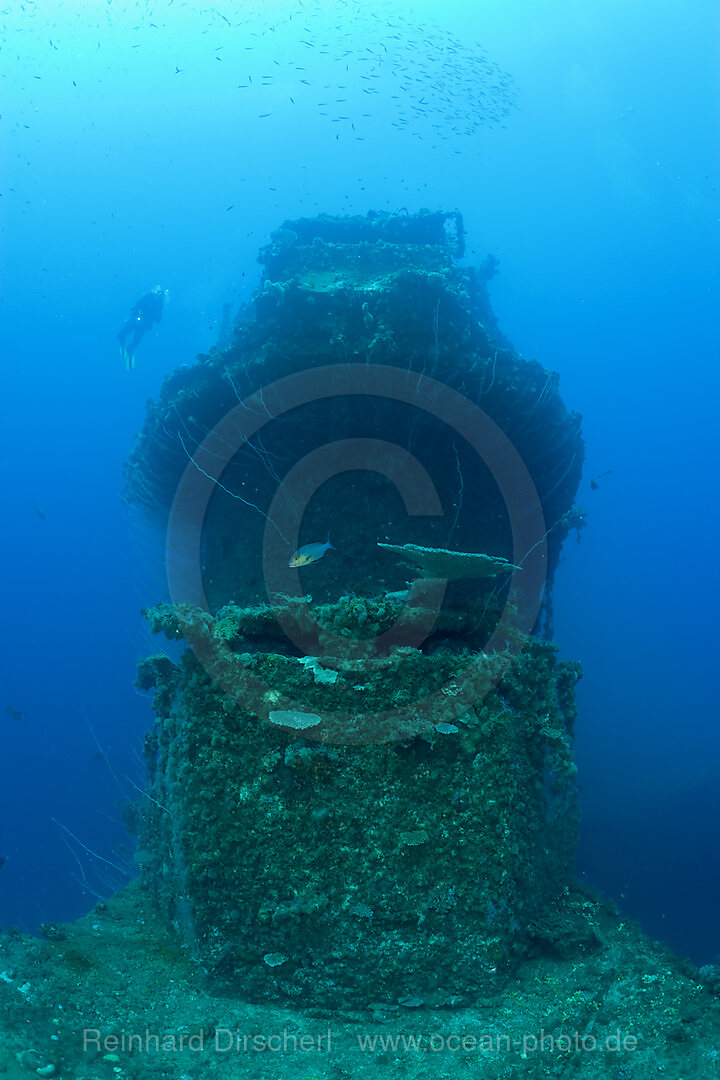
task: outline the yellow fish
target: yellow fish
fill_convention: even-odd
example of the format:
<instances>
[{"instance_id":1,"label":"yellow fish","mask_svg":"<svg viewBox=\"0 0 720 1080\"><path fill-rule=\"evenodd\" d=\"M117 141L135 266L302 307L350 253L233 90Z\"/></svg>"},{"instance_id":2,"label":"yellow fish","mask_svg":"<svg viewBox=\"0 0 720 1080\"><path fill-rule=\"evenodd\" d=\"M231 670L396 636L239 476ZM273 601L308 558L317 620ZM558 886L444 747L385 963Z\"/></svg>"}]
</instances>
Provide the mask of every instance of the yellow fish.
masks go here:
<instances>
[{"instance_id":1,"label":"yellow fish","mask_svg":"<svg viewBox=\"0 0 720 1080\"><path fill-rule=\"evenodd\" d=\"M305 545L296 551L289 561L288 565L292 568L298 568L314 562L322 558L329 549L334 549L329 540L329 533L326 542L315 542Z\"/></svg>"}]
</instances>

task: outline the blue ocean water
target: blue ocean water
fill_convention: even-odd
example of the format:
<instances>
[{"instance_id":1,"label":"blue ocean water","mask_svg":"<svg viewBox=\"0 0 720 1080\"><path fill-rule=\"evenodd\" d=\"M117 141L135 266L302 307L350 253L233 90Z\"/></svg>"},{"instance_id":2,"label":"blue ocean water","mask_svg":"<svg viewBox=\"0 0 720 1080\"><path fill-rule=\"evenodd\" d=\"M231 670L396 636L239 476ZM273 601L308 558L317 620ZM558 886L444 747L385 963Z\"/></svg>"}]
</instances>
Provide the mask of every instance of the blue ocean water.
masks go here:
<instances>
[{"instance_id":1,"label":"blue ocean water","mask_svg":"<svg viewBox=\"0 0 720 1080\"><path fill-rule=\"evenodd\" d=\"M12 3L0 14L2 275L4 636L0 699L0 923L26 927L77 916L132 875L132 848L118 810L143 783L142 738L152 719L148 701L132 687L137 660L155 649L139 612L165 596L161 542L122 500L122 467L163 376L216 343L224 304L247 302L259 277L257 250L286 218L376 210L461 209L472 263L492 253L500 262L490 293L502 329L522 354L560 372L564 401L583 413L588 465L577 503L588 512L581 545L567 541L555 591L556 638L563 655L583 663L576 750L583 808L578 877L609 895L647 931L702 964L718 960L717 898L720 881L720 742L716 686L718 309L720 200L718 12L711 0L648 5L642 0L528 0L431 4L339 2L86 4L72 3ZM114 337L135 300L158 283L171 292L162 321L140 345L135 370L126 371Z\"/></svg>"}]
</instances>

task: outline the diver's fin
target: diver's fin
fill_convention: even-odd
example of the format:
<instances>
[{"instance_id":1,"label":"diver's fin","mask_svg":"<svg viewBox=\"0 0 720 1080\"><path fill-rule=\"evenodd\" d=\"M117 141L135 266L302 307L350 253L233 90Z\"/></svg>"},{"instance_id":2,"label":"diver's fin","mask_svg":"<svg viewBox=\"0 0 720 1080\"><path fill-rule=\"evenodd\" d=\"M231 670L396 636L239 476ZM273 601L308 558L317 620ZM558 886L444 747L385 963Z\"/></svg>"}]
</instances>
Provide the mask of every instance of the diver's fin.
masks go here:
<instances>
[{"instance_id":1,"label":"diver's fin","mask_svg":"<svg viewBox=\"0 0 720 1080\"><path fill-rule=\"evenodd\" d=\"M135 357L132 352L126 351L126 366L127 370L133 370L135 367Z\"/></svg>"}]
</instances>

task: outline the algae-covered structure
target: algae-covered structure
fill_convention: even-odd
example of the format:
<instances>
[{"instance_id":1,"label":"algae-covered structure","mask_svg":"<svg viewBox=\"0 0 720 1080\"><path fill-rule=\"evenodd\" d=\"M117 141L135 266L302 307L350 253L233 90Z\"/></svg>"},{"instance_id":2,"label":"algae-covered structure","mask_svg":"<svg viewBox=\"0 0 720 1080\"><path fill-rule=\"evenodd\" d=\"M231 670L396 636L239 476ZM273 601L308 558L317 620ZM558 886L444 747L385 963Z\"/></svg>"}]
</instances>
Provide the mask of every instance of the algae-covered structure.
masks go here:
<instances>
[{"instance_id":1,"label":"algae-covered structure","mask_svg":"<svg viewBox=\"0 0 720 1080\"><path fill-rule=\"evenodd\" d=\"M486 1080L709 1078L719 1070L720 969L681 961L572 879L577 804L572 750L577 664L559 661L551 640L551 587L562 540L582 520L573 504L583 454L578 419L560 400L556 375L517 355L495 326L485 289L488 271L463 265L463 225L457 214L426 213L288 222L262 253L266 273L256 296L217 350L168 377L128 463L128 493L165 531L170 598L145 612L162 648L139 665L138 686L154 692L155 723L146 740L147 789L124 817L140 824L140 878L71 925L44 923L36 939L10 927L0 932L0 1072L10 1080L32 1075L90 1080L110 1075L133 1080L217 1077L220 1072L261 1080L279 1072L321 1080L386 1077L444 1080L464 1075Z\"/></svg>"},{"instance_id":2,"label":"algae-covered structure","mask_svg":"<svg viewBox=\"0 0 720 1080\"><path fill-rule=\"evenodd\" d=\"M550 640L552 583L562 542L581 517L573 505L584 456L579 417L560 398L557 374L519 356L497 328L486 291L493 260L478 268L464 265L464 227L459 213L419 213L287 221L261 253L263 280L226 344L166 378L127 466L128 496L165 528L170 600L147 611L152 630L183 646L145 660L137 684L155 692L156 725L146 744L150 791L142 837L143 881L195 960L215 984L250 997L326 1007L405 1002L450 1003L493 989L523 955L593 946L594 934L567 899L574 848L576 809L572 740L578 666L559 662Z\"/></svg>"}]
</instances>

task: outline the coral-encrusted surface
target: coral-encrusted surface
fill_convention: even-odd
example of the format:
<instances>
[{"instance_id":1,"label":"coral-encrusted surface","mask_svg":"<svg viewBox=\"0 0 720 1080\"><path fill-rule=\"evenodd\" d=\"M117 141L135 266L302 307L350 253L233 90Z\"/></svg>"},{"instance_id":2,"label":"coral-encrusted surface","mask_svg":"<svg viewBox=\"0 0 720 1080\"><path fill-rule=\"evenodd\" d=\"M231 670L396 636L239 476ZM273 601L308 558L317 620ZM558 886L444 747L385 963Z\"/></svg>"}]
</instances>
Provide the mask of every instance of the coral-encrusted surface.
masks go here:
<instances>
[{"instance_id":1,"label":"coral-encrusted surface","mask_svg":"<svg viewBox=\"0 0 720 1080\"><path fill-rule=\"evenodd\" d=\"M261 253L265 276L228 345L167 378L128 464L128 495L168 526L166 550L172 603L148 611L152 629L188 646L179 660L155 655L141 665L137 685L155 689L156 726L146 744L149 784L142 843L143 879L197 964L230 993L332 1009L420 1001L440 1006L487 993L538 947L588 952L598 946L595 930L568 898L575 837L576 803L572 743L577 665L558 662L553 647L531 637L546 580L551 582L563 539L579 519L573 503L584 457L579 418L559 396L557 375L518 355L497 329L485 285L492 267L463 268L464 234L461 215L427 212L288 221ZM406 564L408 552L423 553L425 574ZM305 543L314 545L297 570L290 556Z\"/></svg>"},{"instance_id":2,"label":"coral-encrusted surface","mask_svg":"<svg viewBox=\"0 0 720 1080\"><path fill-rule=\"evenodd\" d=\"M499 971L494 986L473 1000L460 996L440 1009L420 995L400 1000L385 995L364 1010L305 1008L302 1003L252 1003L241 993L229 996L208 985L177 938L135 885L72 925L45 928L50 940L29 939L16 931L0 932L0 1074L7 1080L24 1080L37 1074L71 1080L118 1077L128 1080L209 1080L230 1076L267 1080L269 1076L326 1080L455 1080L459 1076L482 1080L655 1080L659 1076L703 1080L720 1077L720 1010L718 969L707 969L705 977L650 940L593 897L571 889L553 925L554 940L539 941L531 956L518 964L509 980ZM577 926L589 928L591 942L578 940Z\"/></svg>"},{"instance_id":3,"label":"coral-encrusted surface","mask_svg":"<svg viewBox=\"0 0 720 1080\"><path fill-rule=\"evenodd\" d=\"M418 995L439 1003L486 990L536 940L547 936L547 917L557 918L570 877L575 831L575 789L571 747L577 665L557 663L552 647L529 639L511 665L440 641L431 651L398 649L378 665L352 660L346 665L251 647L272 632L269 609L221 611L216 623L203 612L164 606L150 613L153 626L173 640L181 634L195 645L175 667L153 658L140 667L139 685L156 687L157 727L147 743L151 785L144 832L144 873L162 908L173 912L185 941L205 968L227 985L254 998L277 998L331 1006ZM378 739L379 720L390 703L404 717L405 735ZM356 602L348 600L322 610L320 622L357 621ZM495 687L478 699L478 677L484 664ZM334 725L307 731L307 722L335 716ZM462 681L463 662L472 658L475 681ZM586 925L575 926L578 941L594 938ZM428 694L438 703L421 716L420 705ZM371 618L381 614L380 603L364 607Z\"/></svg>"},{"instance_id":4,"label":"coral-encrusted surface","mask_svg":"<svg viewBox=\"0 0 720 1080\"><path fill-rule=\"evenodd\" d=\"M563 538L578 519L572 508L584 457L579 415L567 409L558 391L558 374L518 355L498 331L489 303L484 273L458 265L463 233L460 215L425 212L417 215L374 214L364 218L318 218L287 222L260 255L266 270L256 297L235 325L232 343L169 375L149 413L127 467L128 497L164 523L185 470L193 470L202 442L236 409L236 415L201 463L224 486L215 488L203 519L203 580L210 607L215 611L232 599L246 605L267 599L262 558L266 518L277 495L290 497L289 526L282 524L283 538L298 525L298 545L330 536L336 551L299 577L316 598L331 599L351 590L367 595L404 586L405 575L377 555L376 540L486 553L517 562L548 528L547 576L552 577ZM504 451L485 461L472 441L482 428L481 414L498 426L528 470L542 510L542 521L522 550L514 550L507 492L498 487L498 474L508 462ZM336 455L336 473L322 480L305 503L285 491L293 468L323 448L352 439L400 449L405 459L386 450L387 473L376 461L352 462L347 448ZM411 458L426 473L439 501L414 512L404 504L396 482ZM455 394L479 414L462 428L461 409ZM365 372L365 385L348 386ZM293 554L289 538L282 558Z\"/></svg>"}]
</instances>

